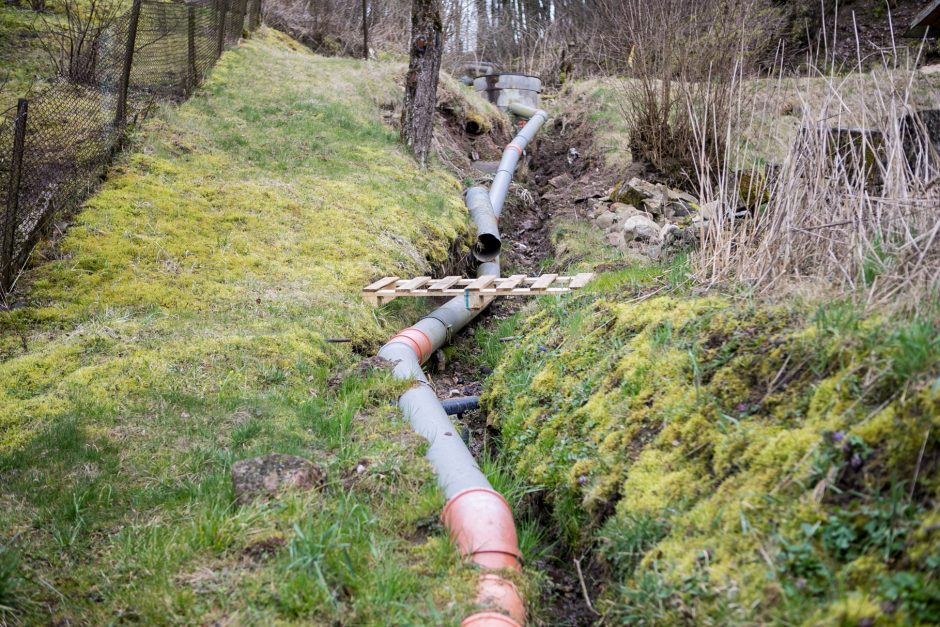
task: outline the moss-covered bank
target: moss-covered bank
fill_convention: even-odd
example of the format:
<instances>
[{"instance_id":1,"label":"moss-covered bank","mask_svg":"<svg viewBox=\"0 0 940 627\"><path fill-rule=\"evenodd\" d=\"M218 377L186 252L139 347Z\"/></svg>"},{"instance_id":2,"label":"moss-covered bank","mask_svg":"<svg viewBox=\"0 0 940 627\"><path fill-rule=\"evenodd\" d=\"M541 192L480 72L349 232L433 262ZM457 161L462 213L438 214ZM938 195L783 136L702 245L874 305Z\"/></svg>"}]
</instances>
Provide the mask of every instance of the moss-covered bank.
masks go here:
<instances>
[{"instance_id":1,"label":"moss-covered bank","mask_svg":"<svg viewBox=\"0 0 940 627\"><path fill-rule=\"evenodd\" d=\"M419 315L412 302L372 311L358 296L360 287L381 274L425 273L468 238L458 182L439 168L422 173L398 143L397 132L381 123L381 105L400 96L387 64L316 57L282 35L264 30L224 56L195 96L179 108L166 108L146 123L133 151L116 166L48 260L27 272L23 306L0 314L0 623L105 624L112 622L196 624L449 624L457 622L474 589L475 575L464 566L437 521L444 500L422 455L423 440L413 435L393 404L402 387L380 372L335 378L387 337ZM267 504L236 507L227 473L233 460L273 452L303 455L318 464L327 478L320 489ZM327 343L328 338L350 338L351 344Z\"/></svg>"},{"instance_id":2,"label":"moss-covered bank","mask_svg":"<svg viewBox=\"0 0 940 627\"><path fill-rule=\"evenodd\" d=\"M580 298L545 302L517 323L516 334L524 338L505 351L484 395L490 422L502 431L502 455L518 476L539 487L554 524L569 547L591 552L603 592L595 604L610 622L633 624L933 624L940 620L940 515L937 508L940 473L940 332L936 320L864 317L849 303L770 305L722 296L660 295L636 298L655 289L651 278L662 270L646 268L609 273Z\"/></svg>"}]
</instances>

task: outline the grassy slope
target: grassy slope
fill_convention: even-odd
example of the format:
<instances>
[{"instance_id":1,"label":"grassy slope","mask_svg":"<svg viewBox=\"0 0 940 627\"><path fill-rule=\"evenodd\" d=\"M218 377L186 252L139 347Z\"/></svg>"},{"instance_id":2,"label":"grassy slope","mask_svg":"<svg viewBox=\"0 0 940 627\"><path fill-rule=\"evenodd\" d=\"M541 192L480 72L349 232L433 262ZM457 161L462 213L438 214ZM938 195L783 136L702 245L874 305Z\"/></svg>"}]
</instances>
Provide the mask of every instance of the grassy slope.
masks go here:
<instances>
[{"instance_id":1,"label":"grassy slope","mask_svg":"<svg viewBox=\"0 0 940 627\"><path fill-rule=\"evenodd\" d=\"M383 65L315 57L272 31L264 32L225 55L199 93L179 109L166 109L146 124L137 148L117 166L61 244L61 256L29 273L28 305L0 315L0 536L0 619L14 615L28 622L138 620L146 623L234 621L256 624L284 621L384 624L447 623L460 612L473 583L436 523L443 500L421 455L421 445L391 406L400 386L381 374L350 378L334 389L326 380L358 360L347 345L326 344L326 337L350 337L365 353L416 314L400 307L373 312L356 296L360 286L378 274L419 272L447 257L447 244L466 235L457 182L441 172L420 173L398 146L395 132L381 125L377 102L396 98L397 88ZM227 473L233 460L270 452L299 454L314 460L327 475L323 490L289 497L277 504L235 508Z\"/></svg>"},{"instance_id":2,"label":"grassy slope","mask_svg":"<svg viewBox=\"0 0 940 627\"><path fill-rule=\"evenodd\" d=\"M10 107L15 106L17 98L23 96L31 85L35 84L52 73L52 63L35 38L31 28L36 19L36 14L27 8L16 8L7 3L1 3L0 8L0 69L0 111L4 111Z\"/></svg>"}]
</instances>

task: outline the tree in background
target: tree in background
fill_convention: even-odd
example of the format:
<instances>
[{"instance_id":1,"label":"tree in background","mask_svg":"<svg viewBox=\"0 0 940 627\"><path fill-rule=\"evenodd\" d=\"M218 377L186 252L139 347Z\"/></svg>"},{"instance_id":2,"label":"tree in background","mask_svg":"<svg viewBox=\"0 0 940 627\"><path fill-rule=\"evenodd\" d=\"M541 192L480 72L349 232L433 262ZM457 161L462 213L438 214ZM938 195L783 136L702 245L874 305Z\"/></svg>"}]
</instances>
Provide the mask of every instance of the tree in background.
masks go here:
<instances>
[{"instance_id":1,"label":"tree in background","mask_svg":"<svg viewBox=\"0 0 940 627\"><path fill-rule=\"evenodd\" d=\"M442 25L440 0L413 0L412 9L412 36L410 48L410 61L405 80L405 95L402 115L401 134L402 141L413 151L422 168L426 167L432 138L437 89L443 49Z\"/></svg>"}]
</instances>

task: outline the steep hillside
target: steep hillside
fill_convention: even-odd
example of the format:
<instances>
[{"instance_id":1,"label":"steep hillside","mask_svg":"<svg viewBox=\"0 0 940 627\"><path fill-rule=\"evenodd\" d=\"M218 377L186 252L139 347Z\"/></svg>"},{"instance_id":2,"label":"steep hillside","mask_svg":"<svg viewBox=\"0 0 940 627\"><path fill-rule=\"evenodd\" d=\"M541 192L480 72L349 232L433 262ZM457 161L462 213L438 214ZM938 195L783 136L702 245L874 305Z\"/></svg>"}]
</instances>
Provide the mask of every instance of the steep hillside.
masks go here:
<instances>
[{"instance_id":1,"label":"steep hillside","mask_svg":"<svg viewBox=\"0 0 940 627\"><path fill-rule=\"evenodd\" d=\"M401 388L381 369L352 366L418 313L412 303L373 311L358 298L359 288L377 275L426 272L466 244L466 220L456 179L438 169L421 173L398 144L396 131L382 124L382 107L398 99L397 65L317 57L280 34L266 30L225 55L199 92L179 109L167 107L149 121L57 247L25 276L25 300L0 317L0 621L65 624L122 622L165 623L447 624L459 617L475 583L437 523L443 499L421 455L422 442L399 419L393 402ZM300 455L316 464L318 484L269 503L236 504L228 474L233 461L273 452Z\"/></svg>"}]
</instances>

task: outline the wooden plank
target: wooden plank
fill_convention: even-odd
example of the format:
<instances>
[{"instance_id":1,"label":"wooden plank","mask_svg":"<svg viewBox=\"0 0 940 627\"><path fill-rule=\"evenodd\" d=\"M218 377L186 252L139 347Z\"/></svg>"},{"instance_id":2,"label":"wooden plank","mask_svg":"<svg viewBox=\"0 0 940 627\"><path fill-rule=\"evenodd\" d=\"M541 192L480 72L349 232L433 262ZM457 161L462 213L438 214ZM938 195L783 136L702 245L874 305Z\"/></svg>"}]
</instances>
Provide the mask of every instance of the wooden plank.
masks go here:
<instances>
[{"instance_id":1,"label":"wooden plank","mask_svg":"<svg viewBox=\"0 0 940 627\"><path fill-rule=\"evenodd\" d=\"M501 292L507 290L511 290L516 288L523 283L523 281L527 278L526 275L512 275L497 285L497 291Z\"/></svg>"},{"instance_id":2,"label":"wooden plank","mask_svg":"<svg viewBox=\"0 0 940 627\"><path fill-rule=\"evenodd\" d=\"M554 282L558 275L556 274L544 274L537 278L535 282L530 286L533 291L539 290L543 290L547 288Z\"/></svg>"},{"instance_id":3,"label":"wooden plank","mask_svg":"<svg viewBox=\"0 0 940 627\"><path fill-rule=\"evenodd\" d=\"M375 292L390 285L395 283L399 278L395 276L391 276L389 277L385 277L363 288L363 292Z\"/></svg>"},{"instance_id":4,"label":"wooden plank","mask_svg":"<svg viewBox=\"0 0 940 627\"><path fill-rule=\"evenodd\" d=\"M430 291L441 291L449 288L461 280L462 277L458 276L448 276L432 282L428 289Z\"/></svg>"},{"instance_id":5,"label":"wooden plank","mask_svg":"<svg viewBox=\"0 0 940 627\"><path fill-rule=\"evenodd\" d=\"M498 279L499 277L492 275L485 275L478 278L467 285L465 289L473 291L482 289L487 287Z\"/></svg>"},{"instance_id":6,"label":"wooden plank","mask_svg":"<svg viewBox=\"0 0 940 627\"><path fill-rule=\"evenodd\" d=\"M432 279L432 277L426 276L420 276L413 279L405 281L397 286L395 291L398 293L408 292L419 288Z\"/></svg>"},{"instance_id":7,"label":"wooden plank","mask_svg":"<svg viewBox=\"0 0 940 627\"><path fill-rule=\"evenodd\" d=\"M574 289L582 288L583 287L594 278L594 273L579 273L572 278L569 284L569 288Z\"/></svg>"},{"instance_id":8,"label":"wooden plank","mask_svg":"<svg viewBox=\"0 0 940 627\"><path fill-rule=\"evenodd\" d=\"M385 277L363 288L362 295L365 300L379 306L386 304L398 297L458 296L463 295L469 309L478 309L487 305L498 296L529 296L543 294L563 294L582 287L595 277L594 273L582 273L572 276L559 276L555 274L547 274L537 277L531 277L524 275L515 275L505 278L489 275L474 279L455 276L449 276L439 279L423 276L405 280L394 277Z\"/></svg>"}]
</instances>

